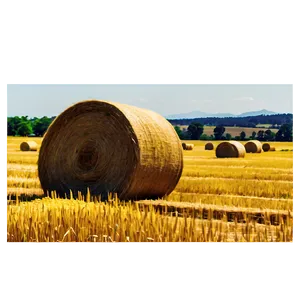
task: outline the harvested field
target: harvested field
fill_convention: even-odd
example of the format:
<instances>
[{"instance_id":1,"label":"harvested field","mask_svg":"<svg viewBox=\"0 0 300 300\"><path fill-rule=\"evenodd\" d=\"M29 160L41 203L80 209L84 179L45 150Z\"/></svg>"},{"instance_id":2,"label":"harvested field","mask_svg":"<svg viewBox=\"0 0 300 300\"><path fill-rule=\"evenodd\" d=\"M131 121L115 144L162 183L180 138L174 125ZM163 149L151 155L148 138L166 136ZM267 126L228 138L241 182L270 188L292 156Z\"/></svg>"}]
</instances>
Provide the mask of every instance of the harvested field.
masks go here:
<instances>
[{"instance_id":1,"label":"harvested field","mask_svg":"<svg viewBox=\"0 0 300 300\"><path fill-rule=\"evenodd\" d=\"M144 241L148 242L159 241L221 241L226 242L283 241L288 242L293 240L293 151L279 151L283 149L293 150L293 143L273 142L272 146L276 147L276 151L262 152L258 155L254 153L246 153L244 158L235 158L217 159L214 151L205 151L205 141L186 141L195 145L193 151L184 151L184 166L182 176L174 191L169 195L159 200L151 199L125 203L110 197L108 202L97 202L101 199L87 195L85 200L65 200L54 194L45 197L39 181L37 170L38 152L20 152L20 138L8 138L7 175L7 191L8 241L89 241L93 242L104 241ZM36 138L37 144L41 146L41 139ZM35 200L30 202L22 202L22 200ZM221 142L214 142L216 146ZM33 215L32 221L28 220Z\"/></svg>"}]
</instances>

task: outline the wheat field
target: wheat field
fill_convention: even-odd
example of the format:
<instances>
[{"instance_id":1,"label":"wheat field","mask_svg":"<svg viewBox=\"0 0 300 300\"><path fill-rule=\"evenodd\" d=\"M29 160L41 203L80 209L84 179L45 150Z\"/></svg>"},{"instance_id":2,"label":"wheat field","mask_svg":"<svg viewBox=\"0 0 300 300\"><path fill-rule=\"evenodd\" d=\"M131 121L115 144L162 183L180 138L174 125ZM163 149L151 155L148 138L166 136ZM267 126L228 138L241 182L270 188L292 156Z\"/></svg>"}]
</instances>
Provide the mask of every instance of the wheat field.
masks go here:
<instances>
[{"instance_id":1,"label":"wheat field","mask_svg":"<svg viewBox=\"0 0 300 300\"><path fill-rule=\"evenodd\" d=\"M275 142L270 144L276 147L276 152L265 152L258 154L247 153L245 158L217 159L214 151L204 151L205 141L191 141L195 146L194 151L184 151L184 168L182 176L174 192L163 199L155 199L133 202L123 202L113 194L106 203L96 197L92 198L88 195L85 199L59 199L54 193L45 196L40 186L37 171L38 152L21 152L19 148L21 141L32 140L41 145L42 138L31 138L7 137L7 241L58 242L178 242L256 242L260 241L267 242L275 241L292 242L293 236L293 142ZM220 142L212 142L216 145Z\"/></svg>"}]
</instances>

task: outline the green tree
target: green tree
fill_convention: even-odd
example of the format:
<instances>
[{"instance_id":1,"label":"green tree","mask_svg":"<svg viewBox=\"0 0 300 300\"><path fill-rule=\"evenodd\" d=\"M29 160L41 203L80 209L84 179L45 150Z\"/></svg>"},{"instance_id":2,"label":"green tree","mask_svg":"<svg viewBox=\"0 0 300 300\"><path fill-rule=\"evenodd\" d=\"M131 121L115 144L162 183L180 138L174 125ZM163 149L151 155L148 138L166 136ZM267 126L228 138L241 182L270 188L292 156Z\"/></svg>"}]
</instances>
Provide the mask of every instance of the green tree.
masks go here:
<instances>
[{"instance_id":1,"label":"green tree","mask_svg":"<svg viewBox=\"0 0 300 300\"><path fill-rule=\"evenodd\" d=\"M243 130L240 134L240 138L241 140L245 140L246 136L246 134Z\"/></svg>"},{"instance_id":2,"label":"green tree","mask_svg":"<svg viewBox=\"0 0 300 300\"><path fill-rule=\"evenodd\" d=\"M202 134L200 138L202 140L210 140L210 136L209 136L206 134Z\"/></svg>"},{"instance_id":3,"label":"green tree","mask_svg":"<svg viewBox=\"0 0 300 300\"><path fill-rule=\"evenodd\" d=\"M19 126L18 125L17 133L18 135L23 136L29 136L27 135L32 134L32 128L30 122L21 122Z\"/></svg>"},{"instance_id":4,"label":"green tree","mask_svg":"<svg viewBox=\"0 0 300 300\"><path fill-rule=\"evenodd\" d=\"M190 133L192 141L193 140L199 140L204 130L204 129L202 124L197 122L194 122L190 124L188 128L188 132Z\"/></svg>"},{"instance_id":5,"label":"green tree","mask_svg":"<svg viewBox=\"0 0 300 300\"><path fill-rule=\"evenodd\" d=\"M256 133L257 132L253 131L251 137L253 139L255 139L256 135Z\"/></svg>"},{"instance_id":6,"label":"green tree","mask_svg":"<svg viewBox=\"0 0 300 300\"><path fill-rule=\"evenodd\" d=\"M43 136L46 131L51 123L52 121L51 119L47 117L44 117L40 119L36 118L33 121L33 131L36 136ZM181 131L179 127L177 126L175 127L178 127L180 131ZM176 128L175 129L176 131Z\"/></svg>"},{"instance_id":7,"label":"green tree","mask_svg":"<svg viewBox=\"0 0 300 300\"><path fill-rule=\"evenodd\" d=\"M283 134L281 130L279 129L276 134L275 136L275 140L278 141L283 141L284 137L283 139Z\"/></svg>"},{"instance_id":8,"label":"green tree","mask_svg":"<svg viewBox=\"0 0 300 300\"><path fill-rule=\"evenodd\" d=\"M8 117L7 120L7 135L12 136L16 135L19 127L22 121L22 119L18 117Z\"/></svg>"},{"instance_id":9,"label":"green tree","mask_svg":"<svg viewBox=\"0 0 300 300\"><path fill-rule=\"evenodd\" d=\"M15 134L14 128L12 120L12 118L7 118L7 135L10 136L14 136Z\"/></svg>"},{"instance_id":10,"label":"green tree","mask_svg":"<svg viewBox=\"0 0 300 300\"><path fill-rule=\"evenodd\" d=\"M219 126L219 125L215 127L214 130L214 135L216 140L219 140L223 138L223 135L225 131L225 127L223 126Z\"/></svg>"},{"instance_id":11,"label":"green tree","mask_svg":"<svg viewBox=\"0 0 300 300\"><path fill-rule=\"evenodd\" d=\"M273 141L275 138L275 133L273 132L269 129L265 131L265 140L268 141Z\"/></svg>"},{"instance_id":12,"label":"green tree","mask_svg":"<svg viewBox=\"0 0 300 300\"><path fill-rule=\"evenodd\" d=\"M264 141L265 139L265 134L263 130L259 130L257 134L257 139L261 141Z\"/></svg>"},{"instance_id":13,"label":"green tree","mask_svg":"<svg viewBox=\"0 0 300 300\"><path fill-rule=\"evenodd\" d=\"M225 137L227 141L228 140L231 140L232 139L232 135L230 133L226 133Z\"/></svg>"},{"instance_id":14,"label":"green tree","mask_svg":"<svg viewBox=\"0 0 300 300\"><path fill-rule=\"evenodd\" d=\"M178 135L180 139L183 139L183 133L179 126L175 126L174 128Z\"/></svg>"},{"instance_id":15,"label":"green tree","mask_svg":"<svg viewBox=\"0 0 300 300\"><path fill-rule=\"evenodd\" d=\"M291 124L283 124L280 128L281 131L283 135L283 140L286 141L293 141L293 125Z\"/></svg>"}]
</instances>

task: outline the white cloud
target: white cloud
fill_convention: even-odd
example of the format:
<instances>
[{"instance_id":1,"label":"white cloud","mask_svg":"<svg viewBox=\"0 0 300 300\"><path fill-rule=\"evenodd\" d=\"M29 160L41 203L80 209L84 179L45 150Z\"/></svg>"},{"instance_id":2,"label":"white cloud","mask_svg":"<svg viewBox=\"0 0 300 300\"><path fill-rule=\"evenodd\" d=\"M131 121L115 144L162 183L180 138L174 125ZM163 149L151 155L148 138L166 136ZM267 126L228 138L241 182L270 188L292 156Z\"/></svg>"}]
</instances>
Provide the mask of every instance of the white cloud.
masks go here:
<instances>
[{"instance_id":1,"label":"white cloud","mask_svg":"<svg viewBox=\"0 0 300 300\"><path fill-rule=\"evenodd\" d=\"M237 101L254 101L254 98L250 97L237 97L239 98L235 98L232 100Z\"/></svg>"}]
</instances>

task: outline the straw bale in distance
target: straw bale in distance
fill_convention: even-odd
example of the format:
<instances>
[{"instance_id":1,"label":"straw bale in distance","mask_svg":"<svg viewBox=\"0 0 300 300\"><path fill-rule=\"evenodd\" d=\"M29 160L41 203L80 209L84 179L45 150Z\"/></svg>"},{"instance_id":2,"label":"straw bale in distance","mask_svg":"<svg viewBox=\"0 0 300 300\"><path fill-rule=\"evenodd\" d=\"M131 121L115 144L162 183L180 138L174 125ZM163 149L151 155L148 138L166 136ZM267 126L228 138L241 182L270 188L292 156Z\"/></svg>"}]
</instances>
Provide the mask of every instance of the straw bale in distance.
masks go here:
<instances>
[{"instance_id":1,"label":"straw bale in distance","mask_svg":"<svg viewBox=\"0 0 300 300\"><path fill-rule=\"evenodd\" d=\"M186 150L186 143L182 143L182 146L183 150Z\"/></svg>"},{"instance_id":2,"label":"straw bale in distance","mask_svg":"<svg viewBox=\"0 0 300 300\"><path fill-rule=\"evenodd\" d=\"M209 142L205 144L205 150L213 150L214 148L214 147L213 143Z\"/></svg>"},{"instance_id":3,"label":"straw bale in distance","mask_svg":"<svg viewBox=\"0 0 300 300\"><path fill-rule=\"evenodd\" d=\"M245 148L247 153L261 153L262 151L262 146L261 142L257 140L252 140L254 141L250 141L245 144Z\"/></svg>"},{"instance_id":4,"label":"straw bale in distance","mask_svg":"<svg viewBox=\"0 0 300 300\"><path fill-rule=\"evenodd\" d=\"M274 146L270 146L269 152L270 151L276 151L276 148Z\"/></svg>"},{"instance_id":5,"label":"straw bale in distance","mask_svg":"<svg viewBox=\"0 0 300 300\"><path fill-rule=\"evenodd\" d=\"M245 148L240 142L234 141L230 141L226 142L222 142L217 146L216 151L216 156L219 158L234 158L232 157L240 158L244 157L246 152Z\"/></svg>"},{"instance_id":6,"label":"straw bale in distance","mask_svg":"<svg viewBox=\"0 0 300 300\"><path fill-rule=\"evenodd\" d=\"M104 101L90 100L80 102L68 108L57 117L49 127L44 137L40 150L38 164L38 171L41 184L44 192L56 191L58 195L70 195L70 189L75 196L79 192L86 194L88 188L91 195L100 195L106 199L109 192L118 194L121 199L154 199L171 193L176 186L181 176L183 167L183 155L182 146L177 134L173 127L165 118L154 112L128 105Z\"/></svg>"},{"instance_id":7,"label":"straw bale in distance","mask_svg":"<svg viewBox=\"0 0 300 300\"><path fill-rule=\"evenodd\" d=\"M268 152L270 149L270 144L268 143L264 143L262 146L262 148L264 152Z\"/></svg>"},{"instance_id":8,"label":"straw bale in distance","mask_svg":"<svg viewBox=\"0 0 300 300\"><path fill-rule=\"evenodd\" d=\"M194 146L194 144L186 144L185 149L186 150L193 150Z\"/></svg>"},{"instance_id":9,"label":"straw bale in distance","mask_svg":"<svg viewBox=\"0 0 300 300\"><path fill-rule=\"evenodd\" d=\"M20 150L23 151L37 151L38 146L36 142L34 141L28 141L26 142L22 142L20 145Z\"/></svg>"}]
</instances>

